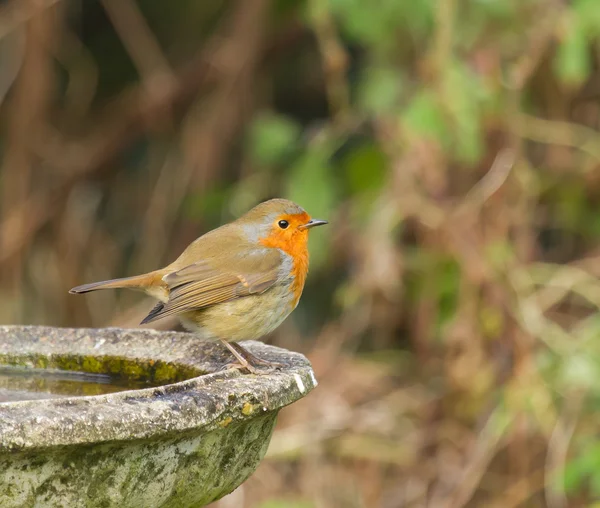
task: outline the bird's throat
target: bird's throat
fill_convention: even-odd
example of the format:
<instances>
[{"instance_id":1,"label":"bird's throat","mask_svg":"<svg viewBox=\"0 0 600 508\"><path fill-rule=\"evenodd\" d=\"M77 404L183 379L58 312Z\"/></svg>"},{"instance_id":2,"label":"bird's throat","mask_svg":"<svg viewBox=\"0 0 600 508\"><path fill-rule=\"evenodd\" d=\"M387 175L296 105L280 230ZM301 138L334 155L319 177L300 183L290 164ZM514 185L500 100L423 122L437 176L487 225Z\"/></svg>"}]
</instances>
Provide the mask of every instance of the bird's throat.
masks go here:
<instances>
[{"instance_id":1,"label":"bird's throat","mask_svg":"<svg viewBox=\"0 0 600 508\"><path fill-rule=\"evenodd\" d=\"M294 295L293 302L293 307L296 306L301 296L307 276L309 263L309 257L307 244L308 240L308 231L299 231L289 237L272 235L266 238L261 239L260 243L267 247L280 249L292 257L292 269L290 273L294 280L292 287Z\"/></svg>"}]
</instances>

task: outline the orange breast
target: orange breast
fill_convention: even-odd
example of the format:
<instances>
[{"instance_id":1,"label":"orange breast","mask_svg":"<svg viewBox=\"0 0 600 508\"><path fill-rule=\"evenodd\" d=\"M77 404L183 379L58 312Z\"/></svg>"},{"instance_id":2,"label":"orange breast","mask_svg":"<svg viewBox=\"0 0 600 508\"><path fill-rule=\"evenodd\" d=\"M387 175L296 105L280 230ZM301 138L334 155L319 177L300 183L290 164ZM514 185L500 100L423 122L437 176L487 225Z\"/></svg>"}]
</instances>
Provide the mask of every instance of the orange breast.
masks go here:
<instances>
[{"instance_id":1,"label":"orange breast","mask_svg":"<svg viewBox=\"0 0 600 508\"><path fill-rule=\"evenodd\" d=\"M296 306L302 294L308 272L309 260L308 250L305 241L304 248L300 251L299 249L293 256L293 264L292 273L294 276L294 281L292 287L294 294L293 306Z\"/></svg>"},{"instance_id":2,"label":"orange breast","mask_svg":"<svg viewBox=\"0 0 600 508\"><path fill-rule=\"evenodd\" d=\"M273 248L279 248L291 256L292 260L292 269L290 273L293 277L292 290L294 294L293 307L296 306L301 296L307 276L309 263L309 257L307 245L308 237L308 231L295 231L293 235L273 235L260 240L263 245Z\"/></svg>"}]
</instances>

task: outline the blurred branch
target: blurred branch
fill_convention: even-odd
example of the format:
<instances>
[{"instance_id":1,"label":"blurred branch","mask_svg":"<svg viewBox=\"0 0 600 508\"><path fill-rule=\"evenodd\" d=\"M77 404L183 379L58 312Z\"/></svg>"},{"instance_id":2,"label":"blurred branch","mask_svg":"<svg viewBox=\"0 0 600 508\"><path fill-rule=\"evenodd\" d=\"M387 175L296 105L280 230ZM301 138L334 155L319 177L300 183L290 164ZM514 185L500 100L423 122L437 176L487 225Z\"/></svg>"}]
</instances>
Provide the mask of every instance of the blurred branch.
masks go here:
<instances>
[{"instance_id":1,"label":"blurred branch","mask_svg":"<svg viewBox=\"0 0 600 508\"><path fill-rule=\"evenodd\" d=\"M131 0L102 0L105 9L117 32L141 75L147 79L156 74L162 74L166 76L172 75L169 63L162 51L159 44L135 2Z\"/></svg>"},{"instance_id":2,"label":"blurred branch","mask_svg":"<svg viewBox=\"0 0 600 508\"><path fill-rule=\"evenodd\" d=\"M46 120L46 111L53 87L51 48L55 43L56 23L52 12L37 10L25 28L26 41L22 65L14 86L14 93L10 102L10 115L7 146L4 155L2 170L2 216L9 228L0 230L0 242L4 247L31 224L31 216L29 211L36 208L37 203L32 203L30 209L21 214L14 214L15 208L28 201L34 169L34 156L33 146ZM4 262L11 258L11 263L3 265L4 275L16 282L20 279L21 260L13 256L18 251L9 249L7 253L3 252L1 256ZM12 243L20 248L24 242Z\"/></svg>"},{"instance_id":3,"label":"blurred branch","mask_svg":"<svg viewBox=\"0 0 600 508\"><path fill-rule=\"evenodd\" d=\"M515 164L516 156L514 150L508 149L503 149L497 155L489 171L470 189L461 203L456 209L453 215L458 215L466 213L480 207L503 185Z\"/></svg>"},{"instance_id":4,"label":"blurred branch","mask_svg":"<svg viewBox=\"0 0 600 508\"><path fill-rule=\"evenodd\" d=\"M18 75L21 67L24 55L26 34L24 29L20 29L1 40L0 41L0 106Z\"/></svg>"},{"instance_id":5,"label":"blurred branch","mask_svg":"<svg viewBox=\"0 0 600 508\"><path fill-rule=\"evenodd\" d=\"M236 133L240 131L246 117L252 108L255 74L263 53L263 33L271 0L239 0L225 28L226 38L216 42L211 62L219 72L218 82L209 101L199 105L201 110L197 117L199 121L188 115L194 126L184 133L185 153L189 167L193 170L192 181L195 188L202 188L213 173L223 166L224 159L229 151Z\"/></svg>"},{"instance_id":6,"label":"blurred branch","mask_svg":"<svg viewBox=\"0 0 600 508\"><path fill-rule=\"evenodd\" d=\"M0 254L0 264L2 264L19 252L36 231L50 220L60 209L59 204L64 197L63 188L48 192L36 193L27 197L22 201L14 204L12 208L5 213L0 228L0 243L2 247Z\"/></svg>"},{"instance_id":7,"label":"blurred branch","mask_svg":"<svg viewBox=\"0 0 600 508\"><path fill-rule=\"evenodd\" d=\"M585 393L575 393L568 401L563 411L555 425L549 440L545 464L545 498L549 508L564 508L568 506L568 501L565 492L563 481L558 481L557 476L564 475L570 443L575 431L580 412L585 398Z\"/></svg>"},{"instance_id":8,"label":"blurred branch","mask_svg":"<svg viewBox=\"0 0 600 508\"><path fill-rule=\"evenodd\" d=\"M42 11L51 7L58 3L61 0L11 0L0 7L0 38L2 38L12 31L20 27Z\"/></svg>"},{"instance_id":9,"label":"blurred branch","mask_svg":"<svg viewBox=\"0 0 600 508\"><path fill-rule=\"evenodd\" d=\"M435 37L433 43L433 65L438 78L438 82L442 83L445 68L452 59L454 18L456 10L456 0L442 0L437 3L435 22L436 26Z\"/></svg>"},{"instance_id":10,"label":"blurred branch","mask_svg":"<svg viewBox=\"0 0 600 508\"><path fill-rule=\"evenodd\" d=\"M208 45L214 48L213 63L220 71L214 92L206 98L201 98L198 105L192 107L183 123L181 148L182 157L172 157L163 166L154 187L144 219L143 227L145 242L137 250L133 257L134 272L159 263L167 247L164 238L168 236L177 215L178 205L183 201L191 186L195 189L201 188L224 166L236 133L242 128L245 113L250 110L251 105L248 100L254 95L256 67L262 56L264 28L271 0L239 0L219 37ZM197 114L196 108L202 112Z\"/></svg>"},{"instance_id":11,"label":"blurred branch","mask_svg":"<svg viewBox=\"0 0 600 508\"><path fill-rule=\"evenodd\" d=\"M28 221L29 226L17 231L12 224L21 218L31 216L30 210L38 208L37 203L51 203L63 198L79 180L88 176L106 169L108 164L146 132L147 125L143 118L152 117L170 106L185 109L201 90L207 88L215 83L219 75L213 64L213 48L201 50L195 58L176 72L175 86L169 90L168 94L154 97L150 100L144 100L147 96L144 86L136 86L122 93L112 106L109 106L101 117L91 121L91 125L98 125L92 133L80 140L57 144L52 155L48 146L44 154L64 175L53 190L44 189L12 208L10 220L6 219L0 224L0 238L6 246L0 254L0 262L12 256L33 234L59 211L58 207L41 208L40 214ZM262 61L268 61L285 53L289 46L295 44L306 31L301 25L295 23L282 29L281 35L267 48Z\"/></svg>"},{"instance_id":12,"label":"blurred branch","mask_svg":"<svg viewBox=\"0 0 600 508\"><path fill-rule=\"evenodd\" d=\"M535 284L529 272L522 266L508 272L508 279L514 291L514 306L511 310L516 320L525 331L559 354L569 355L571 346L571 337L560 325L545 317L544 310L535 299L526 296Z\"/></svg>"},{"instance_id":13,"label":"blurred branch","mask_svg":"<svg viewBox=\"0 0 600 508\"><path fill-rule=\"evenodd\" d=\"M345 49L339 39L334 21L329 11L327 3L320 0L310 0L309 5L312 24L317 40L322 60L327 94L332 115L336 121L344 122L350 113L350 94L348 82L346 75L349 63L349 58Z\"/></svg>"},{"instance_id":14,"label":"blurred branch","mask_svg":"<svg viewBox=\"0 0 600 508\"><path fill-rule=\"evenodd\" d=\"M92 133L78 140L65 141L63 146L58 145L51 161L68 174L77 173L83 175L97 171L117 157L147 131L148 126L144 119L156 115L170 107L185 110L201 92L206 90L218 83L224 70L214 58L215 47L224 43L223 34L232 21L227 18L216 32L214 39L189 62L174 72L174 85L167 93L148 98L144 86L136 85L125 91L97 118L91 120L91 124L97 126ZM306 31L302 26L296 23L282 28L280 36L275 38L265 51L262 62L267 62L284 54L290 46L295 44ZM243 2L252 5L253 1Z\"/></svg>"},{"instance_id":15,"label":"blurred branch","mask_svg":"<svg viewBox=\"0 0 600 508\"><path fill-rule=\"evenodd\" d=\"M581 125L563 121L548 120L521 113L511 126L514 132L518 135L530 140L552 145L566 146L578 149L600 162L600 136L597 131Z\"/></svg>"},{"instance_id":16,"label":"blurred branch","mask_svg":"<svg viewBox=\"0 0 600 508\"><path fill-rule=\"evenodd\" d=\"M542 7L544 11L539 22L532 24L528 36L528 42L520 53L519 58L510 70L508 86L516 90L521 90L526 84L538 66L555 37L557 28L567 5L567 3L560 0L552 0Z\"/></svg>"},{"instance_id":17,"label":"blurred branch","mask_svg":"<svg viewBox=\"0 0 600 508\"><path fill-rule=\"evenodd\" d=\"M168 61L163 53L157 40L152 32L134 0L102 0L103 5L117 32L133 61L141 77L151 100L159 100L162 95L168 96L174 93L170 90L176 87L174 82L176 78L173 74Z\"/></svg>"},{"instance_id":18,"label":"blurred branch","mask_svg":"<svg viewBox=\"0 0 600 508\"><path fill-rule=\"evenodd\" d=\"M469 502L486 470L501 444L503 439L506 435L510 422L506 420L503 409L499 407L492 412L485 425L478 434L474 448L469 455L467 463L456 482L454 492L450 494L443 492L434 493L431 506L438 508L461 508Z\"/></svg>"},{"instance_id":19,"label":"blurred branch","mask_svg":"<svg viewBox=\"0 0 600 508\"><path fill-rule=\"evenodd\" d=\"M583 269L572 265L554 265L542 263L536 263L528 267L532 283L537 285L542 283L543 287L529 297L537 302L544 312L561 301L566 295L572 292L578 294L600 310L600 283L595 275L589 273Z\"/></svg>"},{"instance_id":20,"label":"blurred branch","mask_svg":"<svg viewBox=\"0 0 600 508\"><path fill-rule=\"evenodd\" d=\"M88 111L93 101L98 84L99 70L92 54L73 31L65 27L62 34L63 43L55 55L56 59L64 68L68 74L68 79L65 91L65 106L66 116L78 118ZM38 149L43 151L43 145ZM53 138L48 133L48 137ZM47 158L44 153L43 158Z\"/></svg>"},{"instance_id":21,"label":"blurred branch","mask_svg":"<svg viewBox=\"0 0 600 508\"><path fill-rule=\"evenodd\" d=\"M427 199L415 190L406 198L415 203L409 208L415 212L421 222L431 229L438 229L457 220L462 216L470 213L472 217L474 212L482 206L505 182L514 166L516 157L515 151L511 149L503 149L496 156L488 172L468 191L463 199L453 209L448 206L439 205L432 200Z\"/></svg>"},{"instance_id":22,"label":"blurred branch","mask_svg":"<svg viewBox=\"0 0 600 508\"><path fill-rule=\"evenodd\" d=\"M544 484L544 475L542 470L537 470L532 473L523 477L517 477L514 483L504 490L500 500L496 502L488 504L486 508L519 508L537 492L543 488Z\"/></svg>"}]
</instances>

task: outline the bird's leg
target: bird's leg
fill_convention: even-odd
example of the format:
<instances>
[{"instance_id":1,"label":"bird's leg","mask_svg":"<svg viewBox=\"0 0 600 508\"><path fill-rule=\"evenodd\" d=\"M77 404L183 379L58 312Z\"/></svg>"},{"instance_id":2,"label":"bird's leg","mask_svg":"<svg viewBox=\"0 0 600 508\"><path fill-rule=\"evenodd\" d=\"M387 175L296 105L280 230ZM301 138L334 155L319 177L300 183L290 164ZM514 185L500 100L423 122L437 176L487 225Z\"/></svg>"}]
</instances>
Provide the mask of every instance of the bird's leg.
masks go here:
<instances>
[{"instance_id":1,"label":"bird's leg","mask_svg":"<svg viewBox=\"0 0 600 508\"><path fill-rule=\"evenodd\" d=\"M235 357L238 363L231 363L224 366L227 368L234 368L245 369L250 370L248 362L230 343L223 339L219 339Z\"/></svg>"},{"instance_id":2,"label":"bird's leg","mask_svg":"<svg viewBox=\"0 0 600 508\"><path fill-rule=\"evenodd\" d=\"M239 355L245 360L247 364L253 367L273 370L280 369L287 365L276 362L272 362L265 360L259 358L240 345L240 344L232 341L229 345L236 350ZM237 354L235 358L238 358Z\"/></svg>"},{"instance_id":3,"label":"bird's leg","mask_svg":"<svg viewBox=\"0 0 600 508\"><path fill-rule=\"evenodd\" d=\"M272 372L285 366L285 365L260 359L251 353L236 342L228 342L220 338L221 341L234 356L236 358L237 362L229 364L226 367L246 370L253 374L267 374Z\"/></svg>"}]
</instances>

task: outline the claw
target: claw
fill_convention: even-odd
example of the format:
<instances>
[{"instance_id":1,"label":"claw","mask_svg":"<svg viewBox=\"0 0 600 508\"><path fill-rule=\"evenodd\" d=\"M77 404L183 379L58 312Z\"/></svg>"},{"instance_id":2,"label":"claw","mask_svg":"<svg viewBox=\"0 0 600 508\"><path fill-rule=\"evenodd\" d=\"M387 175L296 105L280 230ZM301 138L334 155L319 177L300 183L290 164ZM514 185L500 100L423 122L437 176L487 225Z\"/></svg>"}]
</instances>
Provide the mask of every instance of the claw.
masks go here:
<instances>
[{"instance_id":1,"label":"claw","mask_svg":"<svg viewBox=\"0 0 600 508\"><path fill-rule=\"evenodd\" d=\"M231 362L220 366L219 371L231 370L238 369L236 370L241 370L246 369L247 366L242 364L238 362Z\"/></svg>"},{"instance_id":2,"label":"claw","mask_svg":"<svg viewBox=\"0 0 600 508\"><path fill-rule=\"evenodd\" d=\"M246 371L251 374L259 375L263 375L270 374L277 371L280 371L283 366L282 364L274 363L270 365L258 366L253 365L249 364L244 365L239 362L232 362L224 365L219 369L220 371L237 369L235 370Z\"/></svg>"},{"instance_id":3,"label":"claw","mask_svg":"<svg viewBox=\"0 0 600 508\"><path fill-rule=\"evenodd\" d=\"M282 369L287 366L284 364L263 360L257 357L235 342L230 343L221 339L221 341L235 357L237 361L224 366L222 370L228 368L233 368L250 372L252 374L261 375L269 374Z\"/></svg>"}]
</instances>

